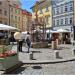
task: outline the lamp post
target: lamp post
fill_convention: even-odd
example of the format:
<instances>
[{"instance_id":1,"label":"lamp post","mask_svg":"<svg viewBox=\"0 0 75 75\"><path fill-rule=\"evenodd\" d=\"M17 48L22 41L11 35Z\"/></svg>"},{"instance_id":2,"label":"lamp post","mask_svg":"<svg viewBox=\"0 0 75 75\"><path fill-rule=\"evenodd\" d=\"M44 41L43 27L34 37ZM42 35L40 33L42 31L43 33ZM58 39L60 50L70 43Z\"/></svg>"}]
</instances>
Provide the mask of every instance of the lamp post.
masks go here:
<instances>
[{"instance_id":1,"label":"lamp post","mask_svg":"<svg viewBox=\"0 0 75 75\"><path fill-rule=\"evenodd\" d=\"M10 25L10 1L8 0L8 5L9 17L9 27Z\"/></svg>"}]
</instances>

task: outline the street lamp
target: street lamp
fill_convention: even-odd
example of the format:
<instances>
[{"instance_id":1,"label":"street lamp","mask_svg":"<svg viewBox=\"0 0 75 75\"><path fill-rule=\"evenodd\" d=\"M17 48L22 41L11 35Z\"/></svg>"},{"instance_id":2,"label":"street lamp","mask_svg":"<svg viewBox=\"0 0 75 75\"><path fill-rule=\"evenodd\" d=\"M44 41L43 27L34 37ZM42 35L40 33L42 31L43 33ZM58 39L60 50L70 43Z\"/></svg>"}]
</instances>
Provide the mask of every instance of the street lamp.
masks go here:
<instances>
[{"instance_id":1,"label":"street lamp","mask_svg":"<svg viewBox=\"0 0 75 75\"><path fill-rule=\"evenodd\" d=\"M9 17L9 27L10 25L10 1L8 0L8 5Z\"/></svg>"}]
</instances>

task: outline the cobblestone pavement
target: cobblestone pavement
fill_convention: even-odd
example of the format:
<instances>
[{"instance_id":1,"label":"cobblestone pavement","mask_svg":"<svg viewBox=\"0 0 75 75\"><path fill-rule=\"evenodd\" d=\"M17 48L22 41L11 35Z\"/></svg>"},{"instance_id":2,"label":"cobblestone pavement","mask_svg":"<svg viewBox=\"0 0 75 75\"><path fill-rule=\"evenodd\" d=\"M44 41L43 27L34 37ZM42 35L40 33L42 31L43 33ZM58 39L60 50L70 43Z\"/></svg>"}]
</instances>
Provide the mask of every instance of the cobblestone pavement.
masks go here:
<instances>
[{"instance_id":1,"label":"cobblestone pavement","mask_svg":"<svg viewBox=\"0 0 75 75\"><path fill-rule=\"evenodd\" d=\"M24 65L18 69L13 72L12 74L19 75L75 75L75 61L71 61L71 62L57 63L53 64L43 64L29 65ZM11 74L10 73L10 75L11 75Z\"/></svg>"},{"instance_id":2,"label":"cobblestone pavement","mask_svg":"<svg viewBox=\"0 0 75 75\"><path fill-rule=\"evenodd\" d=\"M45 61L49 61L49 60L59 60L55 58L54 54L55 50L53 50L49 48L38 48L38 49L31 48L30 51L34 51L33 57L34 57L34 59L37 59L35 61L44 61L45 60ZM71 45L60 45L58 46L59 49L58 50L59 51L59 55L62 59L74 58L75 56L73 55L73 49L74 49L74 46ZM27 48L23 46L23 52L19 52L19 60L23 62L29 61L28 62L32 60L29 59L29 53L27 53ZM13 47L13 50L17 50L16 48L18 47L15 46ZM33 61L34 61L34 60Z\"/></svg>"},{"instance_id":3,"label":"cobblestone pavement","mask_svg":"<svg viewBox=\"0 0 75 75\"><path fill-rule=\"evenodd\" d=\"M12 72L12 74L16 75L14 74L19 75L75 75L75 61L69 61L67 62L57 63L43 64L25 64L19 68ZM45 61L52 60L56 60L58 59L54 58L54 54L53 56L55 50L44 48L35 49L31 48L30 51L34 51L35 53L34 54L34 58L39 61L40 61L47 60ZM72 53L72 50L75 49L74 46L75 48L75 46L69 45L61 45L57 47L61 49L58 50L60 55L62 58L63 59L65 59L66 57L66 59L71 57L75 57ZM29 60L30 62L31 60L29 58L29 53L25 53L27 52L27 48L25 47L23 47L23 52L19 52L19 60L23 62L25 62ZM12 50L17 50L16 47L17 46L13 46Z\"/></svg>"}]
</instances>

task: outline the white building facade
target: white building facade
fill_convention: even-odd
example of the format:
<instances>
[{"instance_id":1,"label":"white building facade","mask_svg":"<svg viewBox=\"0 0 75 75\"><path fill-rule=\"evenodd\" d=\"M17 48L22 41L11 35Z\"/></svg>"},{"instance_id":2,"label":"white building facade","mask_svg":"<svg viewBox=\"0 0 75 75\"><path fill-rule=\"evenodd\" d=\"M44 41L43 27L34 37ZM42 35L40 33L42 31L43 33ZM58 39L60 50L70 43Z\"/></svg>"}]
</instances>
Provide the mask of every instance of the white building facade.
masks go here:
<instances>
[{"instance_id":1,"label":"white building facade","mask_svg":"<svg viewBox=\"0 0 75 75\"><path fill-rule=\"evenodd\" d=\"M53 0L52 8L53 12L52 10L53 15L52 20L53 29L56 30L61 29L59 28L66 29L72 32L73 31L74 19L73 20L74 14L74 4L73 0Z\"/></svg>"}]
</instances>

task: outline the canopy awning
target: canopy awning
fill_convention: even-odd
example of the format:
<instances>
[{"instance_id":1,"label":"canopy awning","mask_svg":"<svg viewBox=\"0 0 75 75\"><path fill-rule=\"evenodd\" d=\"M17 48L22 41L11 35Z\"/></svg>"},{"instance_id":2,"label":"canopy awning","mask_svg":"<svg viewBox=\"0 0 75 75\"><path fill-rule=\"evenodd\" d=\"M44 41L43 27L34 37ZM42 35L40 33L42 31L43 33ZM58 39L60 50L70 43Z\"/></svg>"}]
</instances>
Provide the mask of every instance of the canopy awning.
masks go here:
<instances>
[{"instance_id":1,"label":"canopy awning","mask_svg":"<svg viewBox=\"0 0 75 75\"><path fill-rule=\"evenodd\" d=\"M72 32L66 29L61 29L63 28L56 30L50 30L50 33L69 33Z\"/></svg>"},{"instance_id":2,"label":"canopy awning","mask_svg":"<svg viewBox=\"0 0 75 75\"><path fill-rule=\"evenodd\" d=\"M0 30L19 30L19 29L14 27L2 24L0 24Z\"/></svg>"},{"instance_id":3,"label":"canopy awning","mask_svg":"<svg viewBox=\"0 0 75 75\"><path fill-rule=\"evenodd\" d=\"M23 32L21 33L23 34L27 34L27 31Z\"/></svg>"},{"instance_id":4,"label":"canopy awning","mask_svg":"<svg viewBox=\"0 0 75 75\"><path fill-rule=\"evenodd\" d=\"M32 31L35 33L37 31L43 33L43 30L38 30L40 31L37 30Z\"/></svg>"},{"instance_id":5,"label":"canopy awning","mask_svg":"<svg viewBox=\"0 0 75 75\"><path fill-rule=\"evenodd\" d=\"M66 29L61 29L63 28L59 29L58 28L57 32L64 33L69 32L70 34L70 31Z\"/></svg>"}]
</instances>

